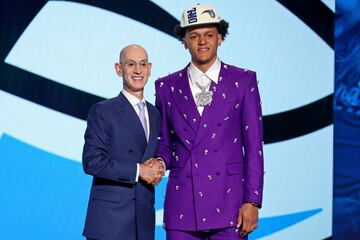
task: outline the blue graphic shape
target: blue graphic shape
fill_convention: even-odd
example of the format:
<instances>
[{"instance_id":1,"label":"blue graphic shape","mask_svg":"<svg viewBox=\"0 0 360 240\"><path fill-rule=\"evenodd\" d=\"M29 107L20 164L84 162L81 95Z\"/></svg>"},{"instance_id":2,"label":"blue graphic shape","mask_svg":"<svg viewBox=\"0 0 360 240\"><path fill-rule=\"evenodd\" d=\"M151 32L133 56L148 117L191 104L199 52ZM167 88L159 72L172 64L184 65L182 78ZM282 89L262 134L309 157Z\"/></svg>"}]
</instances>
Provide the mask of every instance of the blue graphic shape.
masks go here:
<instances>
[{"instance_id":1,"label":"blue graphic shape","mask_svg":"<svg viewBox=\"0 0 360 240\"><path fill-rule=\"evenodd\" d=\"M156 186L155 197L155 210L158 210L163 209L164 203L164 199L166 191L167 181L168 183L168 177L163 177L160 183Z\"/></svg>"},{"instance_id":2,"label":"blue graphic shape","mask_svg":"<svg viewBox=\"0 0 360 240\"><path fill-rule=\"evenodd\" d=\"M296 224L309 218L313 216L322 211L322 210L323 209L319 208L318 209L314 209L312 210L283 215L272 217L263 218L259 220L259 228L257 229L249 236L249 240L258 239L269 235L282 230Z\"/></svg>"},{"instance_id":3,"label":"blue graphic shape","mask_svg":"<svg viewBox=\"0 0 360 240\"><path fill-rule=\"evenodd\" d=\"M4 239L59 239L84 239L81 235L84 222L91 181L91 177L84 174L80 163L47 152L25 143L4 133L0 139L0 159L2 166L0 170L0 180L2 187L0 202L0 231ZM284 229L309 218L322 211L322 208L273 217L259 219L259 228L250 235L249 240L261 238ZM156 197L155 210L162 210L163 202L168 178L164 178L156 189ZM165 240L165 230L160 226L156 226L156 240Z\"/></svg>"},{"instance_id":4,"label":"blue graphic shape","mask_svg":"<svg viewBox=\"0 0 360 240\"><path fill-rule=\"evenodd\" d=\"M0 230L2 239L51 239L55 240L72 239L83 239L82 234L91 181L91 177L87 176L83 173L82 167L79 163L47 152L20 141L4 133L0 139L0 159L1 163L0 174L1 189L0 206L1 217L0 218Z\"/></svg>"}]
</instances>

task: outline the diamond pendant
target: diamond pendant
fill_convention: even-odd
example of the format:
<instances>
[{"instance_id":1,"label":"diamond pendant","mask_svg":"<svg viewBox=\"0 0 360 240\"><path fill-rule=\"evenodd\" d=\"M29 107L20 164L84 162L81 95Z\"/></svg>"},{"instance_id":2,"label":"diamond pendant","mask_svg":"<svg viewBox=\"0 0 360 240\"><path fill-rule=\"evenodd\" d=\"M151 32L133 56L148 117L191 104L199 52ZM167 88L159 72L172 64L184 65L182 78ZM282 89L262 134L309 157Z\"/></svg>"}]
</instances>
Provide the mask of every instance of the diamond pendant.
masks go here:
<instances>
[{"instance_id":1,"label":"diamond pendant","mask_svg":"<svg viewBox=\"0 0 360 240\"><path fill-rule=\"evenodd\" d=\"M195 94L196 102L197 106L205 107L205 106L210 104L212 102L212 98L213 92L211 91L202 91L202 92Z\"/></svg>"}]
</instances>

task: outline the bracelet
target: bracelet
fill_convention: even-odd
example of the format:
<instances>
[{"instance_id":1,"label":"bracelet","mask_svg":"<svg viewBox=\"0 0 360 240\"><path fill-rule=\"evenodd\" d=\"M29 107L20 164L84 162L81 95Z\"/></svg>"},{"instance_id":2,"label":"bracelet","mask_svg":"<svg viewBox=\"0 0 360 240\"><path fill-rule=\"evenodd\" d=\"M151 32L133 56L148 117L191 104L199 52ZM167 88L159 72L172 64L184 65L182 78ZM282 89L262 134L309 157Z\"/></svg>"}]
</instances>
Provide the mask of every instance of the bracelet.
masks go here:
<instances>
[{"instance_id":1,"label":"bracelet","mask_svg":"<svg viewBox=\"0 0 360 240\"><path fill-rule=\"evenodd\" d=\"M252 202L246 202L249 203L253 206L259 208L260 208L260 205L258 203Z\"/></svg>"}]
</instances>

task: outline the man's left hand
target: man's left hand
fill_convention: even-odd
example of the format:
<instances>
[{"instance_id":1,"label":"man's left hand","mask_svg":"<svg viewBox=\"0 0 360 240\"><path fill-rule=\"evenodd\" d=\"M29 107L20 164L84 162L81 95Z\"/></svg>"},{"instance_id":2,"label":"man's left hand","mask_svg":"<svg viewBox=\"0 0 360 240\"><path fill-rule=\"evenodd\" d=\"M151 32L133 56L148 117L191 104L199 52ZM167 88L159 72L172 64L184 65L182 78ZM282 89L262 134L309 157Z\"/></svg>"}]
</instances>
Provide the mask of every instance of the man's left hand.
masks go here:
<instances>
[{"instance_id":1,"label":"man's left hand","mask_svg":"<svg viewBox=\"0 0 360 240\"><path fill-rule=\"evenodd\" d=\"M250 203L244 203L242 207L241 207L239 211L237 223L237 227L240 231L240 236L243 237L252 232L258 225L258 208Z\"/></svg>"}]
</instances>

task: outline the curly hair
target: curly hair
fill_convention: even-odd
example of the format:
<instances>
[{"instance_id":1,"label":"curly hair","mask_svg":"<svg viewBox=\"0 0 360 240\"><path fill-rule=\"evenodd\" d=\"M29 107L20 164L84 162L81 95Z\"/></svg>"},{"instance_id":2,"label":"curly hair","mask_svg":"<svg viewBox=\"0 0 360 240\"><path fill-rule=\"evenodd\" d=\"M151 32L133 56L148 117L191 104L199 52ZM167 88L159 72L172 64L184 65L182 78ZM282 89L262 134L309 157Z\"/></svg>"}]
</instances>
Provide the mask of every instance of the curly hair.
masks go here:
<instances>
[{"instance_id":1,"label":"curly hair","mask_svg":"<svg viewBox=\"0 0 360 240\"><path fill-rule=\"evenodd\" d=\"M212 25L216 26L219 33L220 34L222 35L222 39L223 41L228 34L229 22L225 21L226 20L221 20L218 24L214 24ZM181 41L185 36L187 28L180 27L180 26L181 25L177 24L174 29L174 35Z\"/></svg>"}]
</instances>

